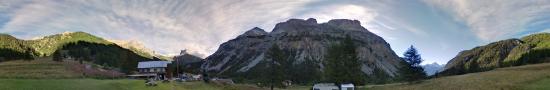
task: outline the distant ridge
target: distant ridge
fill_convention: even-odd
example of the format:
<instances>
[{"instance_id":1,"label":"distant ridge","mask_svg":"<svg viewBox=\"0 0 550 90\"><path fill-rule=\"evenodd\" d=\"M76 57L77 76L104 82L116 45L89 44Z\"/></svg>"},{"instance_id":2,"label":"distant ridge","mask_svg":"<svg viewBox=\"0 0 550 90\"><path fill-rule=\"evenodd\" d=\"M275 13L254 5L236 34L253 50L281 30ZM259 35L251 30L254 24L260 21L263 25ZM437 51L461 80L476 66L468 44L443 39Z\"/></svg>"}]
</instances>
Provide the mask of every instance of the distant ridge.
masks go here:
<instances>
[{"instance_id":1,"label":"distant ridge","mask_svg":"<svg viewBox=\"0 0 550 90\"><path fill-rule=\"evenodd\" d=\"M541 33L537 34L534 34L517 39L511 39L494 42L487 45L477 47L470 50L466 50L459 53L458 55L448 62L441 74L446 75L453 75L469 73L474 72L478 72L490 70L496 68L529 64L548 62L550 61L550 33Z\"/></svg>"}]
</instances>

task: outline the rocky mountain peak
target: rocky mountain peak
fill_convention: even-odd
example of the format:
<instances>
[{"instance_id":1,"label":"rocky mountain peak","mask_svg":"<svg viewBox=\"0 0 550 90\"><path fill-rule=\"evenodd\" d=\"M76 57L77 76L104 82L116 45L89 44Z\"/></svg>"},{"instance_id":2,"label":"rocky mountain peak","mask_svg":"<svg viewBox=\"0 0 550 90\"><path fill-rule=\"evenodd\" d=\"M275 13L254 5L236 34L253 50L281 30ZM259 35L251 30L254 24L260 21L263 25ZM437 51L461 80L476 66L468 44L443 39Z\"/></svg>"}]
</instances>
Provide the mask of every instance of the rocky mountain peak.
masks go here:
<instances>
[{"instance_id":1,"label":"rocky mountain peak","mask_svg":"<svg viewBox=\"0 0 550 90\"><path fill-rule=\"evenodd\" d=\"M302 19L290 19L285 22L283 22L276 24L275 28L273 29L272 33L277 34L285 32L288 32L304 30L311 30L313 26L314 27L318 25L319 25L316 20L317 19L310 18L306 20Z\"/></svg>"},{"instance_id":2,"label":"rocky mountain peak","mask_svg":"<svg viewBox=\"0 0 550 90\"><path fill-rule=\"evenodd\" d=\"M255 27L247 31L243 34L238 37L252 37L263 36L269 34L265 31L263 31L265 30L257 27Z\"/></svg>"},{"instance_id":3,"label":"rocky mountain peak","mask_svg":"<svg viewBox=\"0 0 550 90\"><path fill-rule=\"evenodd\" d=\"M316 20L317 19L311 18L310 18L306 20L302 19L290 19L285 22L281 22L284 23L292 24L301 25L314 25L318 24Z\"/></svg>"},{"instance_id":4,"label":"rocky mountain peak","mask_svg":"<svg viewBox=\"0 0 550 90\"><path fill-rule=\"evenodd\" d=\"M335 26L341 28L347 28L347 30L365 30L365 28L361 26L361 25L360 21L356 20L342 19L333 19L335 20L331 20L326 23L326 24Z\"/></svg>"},{"instance_id":5,"label":"rocky mountain peak","mask_svg":"<svg viewBox=\"0 0 550 90\"><path fill-rule=\"evenodd\" d=\"M251 29L238 37L222 44L215 53L206 58L202 68L211 73L222 76L226 75L230 76L235 75L240 76L244 75L262 73L268 57L265 54L272 45L276 45L280 47L282 51L288 54L289 59L295 65L301 66L299 67L291 68L300 71L323 71L323 66L322 62L327 53L327 49L332 45L344 41L347 36L351 37L357 45L357 55L360 62L361 60L361 72L367 75L375 75L377 74L390 76L392 77L396 75L402 61L391 49L389 44L380 37L372 33L368 32L365 28L361 27L360 22L356 20L344 20L346 19L330 20L329 22L319 24L314 18L308 19L292 19L276 24L275 28L270 33L266 33L262 30L258 28ZM305 70L307 67L314 70ZM305 72L299 74L306 74ZM376 71L381 70L381 72Z\"/></svg>"}]
</instances>

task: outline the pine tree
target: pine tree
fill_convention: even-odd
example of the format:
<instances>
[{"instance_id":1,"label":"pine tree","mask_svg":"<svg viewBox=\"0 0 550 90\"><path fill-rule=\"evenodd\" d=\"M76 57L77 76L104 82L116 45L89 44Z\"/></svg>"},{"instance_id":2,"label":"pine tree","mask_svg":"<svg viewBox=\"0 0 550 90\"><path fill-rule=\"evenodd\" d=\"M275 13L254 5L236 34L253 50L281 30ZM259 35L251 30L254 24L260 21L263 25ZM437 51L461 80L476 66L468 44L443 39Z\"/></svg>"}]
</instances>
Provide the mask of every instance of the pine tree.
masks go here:
<instances>
[{"instance_id":1,"label":"pine tree","mask_svg":"<svg viewBox=\"0 0 550 90\"><path fill-rule=\"evenodd\" d=\"M420 64L423 61L420 55L417 51L415 47L414 49L414 46L410 45L412 46L404 53L404 57L403 57L404 59L410 66L415 67L421 67Z\"/></svg>"},{"instance_id":2,"label":"pine tree","mask_svg":"<svg viewBox=\"0 0 550 90\"><path fill-rule=\"evenodd\" d=\"M357 57L356 48L352 39L348 35L341 44L335 44L329 47L328 50L326 57L325 55L324 66L324 74L326 81L334 82L338 84L345 83L352 83L357 85L361 85L365 84L365 76L361 71L361 63Z\"/></svg>"},{"instance_id":3,"label":"pine tree","mask_svg":"<svg viewBox=\"0 0 550 90\"><path fill-rule=\"evenodd\" d=\"M287 76L289 75L285 75L285 71L289 71L285 69L289 69L288 65L292 65L292 64L282 50L275 44L274 43L267 53L267 58L269 62L268 67L269 65L270 73L269 78L270 78L269 82L270 84L270 88L272 89L276 86L281 87L279 86L284 86L280 83L289 77Z\"/></svg>"},{"instance_id":4,"label":"pine tree","mask_svg":"<svg viewBox=\"0 0 550 90\"><path fill-rule=\"evenodd\" d=\"M421 67L420 63L423 61L420 55L414 47L414 46L410 45L412 46L404 53L404 57L402 58L405 62L403 66L400 69L401 78L410 83L414 82L415 81L421 80L426 78L426 75L423 68Z\"/></svg>"}]
</instances>

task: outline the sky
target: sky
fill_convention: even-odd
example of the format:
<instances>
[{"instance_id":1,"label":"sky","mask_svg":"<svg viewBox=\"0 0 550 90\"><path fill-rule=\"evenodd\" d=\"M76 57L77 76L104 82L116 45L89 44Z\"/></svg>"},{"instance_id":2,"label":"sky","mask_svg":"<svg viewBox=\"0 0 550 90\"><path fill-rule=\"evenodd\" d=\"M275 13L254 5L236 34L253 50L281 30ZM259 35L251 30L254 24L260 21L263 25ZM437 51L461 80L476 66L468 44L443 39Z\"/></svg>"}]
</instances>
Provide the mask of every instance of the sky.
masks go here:
<instances>
[{"instance_id":1,"label":"sky","mask_svg":"<svg viewBox=\"0 0 550 90\"><path fill-rule=\"evenodd\" d=\"M259 27L271 32L275 24L293 18L301 19L316 18L318 22L325 22L331 19L352 19L361 21L362 25L372 32L384 38L391 46L397 55L401 56L406 49L412 45L418 49L424 60L424 64L436 62L442 64L446 63L461 51L469 49L492 42L512 38L517 38L535 33L550 32L550 0L0 0L0 33L6 33L22 39L34 39L49 35L66 32L83 31L110 40L119 40L137 42L159 54L166 55L174 55L179 54L180 50L186 49L189 53L205 57L215 52L221 43L232 39L254 27Z\"/></svg>"}]
</instances>

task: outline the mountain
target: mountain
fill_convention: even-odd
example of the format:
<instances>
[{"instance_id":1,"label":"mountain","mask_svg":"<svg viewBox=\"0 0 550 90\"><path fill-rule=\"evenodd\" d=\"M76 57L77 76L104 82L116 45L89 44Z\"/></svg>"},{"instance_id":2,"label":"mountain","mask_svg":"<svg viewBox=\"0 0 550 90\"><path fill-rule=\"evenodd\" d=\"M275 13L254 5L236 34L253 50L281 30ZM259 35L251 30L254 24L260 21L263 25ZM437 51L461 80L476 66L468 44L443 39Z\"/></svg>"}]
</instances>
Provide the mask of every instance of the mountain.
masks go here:
<instances>
[{"instance_id":1,"label":"mountain","mask_svg":"<svg viewBox=\"0 0 550 90\"><path fill-rule=\"evenodd\" d=\"M179 55L174 56L173 59L172 63L175 64L180 67L176 68L181 70L177 70L177 71L182 71L186 73L193 73L197 74L200 73L201 67L201 66L204 62L205 61L201 58L187 53L186 50L182 50ZM182 72L178 72L180 73Z\"/></svg>"},{"instance_id":2,"label":"mountain","mask_svg":"<svg viewBox=\"0 0 550 90\"><path fill-rule=\"evenodd\" d=\"M11 42L15 41L22 42L22 45L6 45L9 46L26 46L30 47L36 51L36 56L49 56L53 54L56 50L69 43L74 43L79 41L83 41L87 42L104 44L108 45L115 44L122 47L130 50L144 57L150 58L157 57L163 57L160 59L169 60L169 58L164 57L166 56L158 55L154 54L152 50L146 48L140 43L136 41L132 41L112 40L106 40L102 38L83 32L64 32L64 33L52 35L47 36L31 40L20 40L16 38L6 34L1 35L0 37L3 37L9 39L13 39L10 41L0 41L3 42Z\"/></svg>"},{"instance_id":3,"label":"mountain","mask_svg":"<svg viewBox=\"0 0 550 90\"><path fill-rule=\"evenodd\" d=\"M484 71L491 70L495 68L514 66L529 64L537 63L546 62L550 60L550 33L540 33L523 37L520 39L511 39L494 42L484 46L480 46L470 50L466 50L461 52L455 57L448 62L442 74L445 75L452 75Z\"/></svg>"},{"instance_id":4,"label":"mountain","mask_svg":"<svg viewBox=\"0 0 550 90\"><path fill-rule=\"evenodd\" d=\"M427 64L423 65L422 66L425 72L428 76L434 75L435 73L440 72L442 71L444 66L446 65L442 64L439 64L435 62L431 64Z\"/></svg>"},{"instance_id":5,"label":"mountain","mask_svg":"<svg viewBox=\"0 0 550 90\"><path fill-rule=\"evenodd\" d=\"M125 73L131 73L136 70L138 62L143 61L149 61L153 60L148 58L140 55L128 49L119 46L115 44L108 44L96 43L84 41L79 41L72 43L68 43L64 45L55 51L52 56L54 61L60 61L73 60L78 61L82 63L82 61L90 62L103 67L108 68L113 68Z\"/></svg>"},{"instance_id":6,"label":"mountain","mask_svg":"<svg viewBox=\"0 0 550 90\"><path fill-rule=\"evenodd\" d=\"M133 40L128 41L124 40L107 40L116 44L118 44L117 45L130 50L140 55L145 57L150 58L156 57L165 60L172 60L172 59L166 56L161 55L154 53L154 51L148 48L147 48L141 43L137 41Z\"/></svg>"},{"instance_id":7,"label":"mountain","mask_svg":"<svg viewBox=\"0 0 550 90\"><path fill-rule=\"evenodd\" d=\"M36 52L33 48L26 45L29 42L22 40L20 40L10 35L6 34L0 34L0 61L18 59L32 59L35 55Z\"/></svg>"},{"instance_id":8,"label":"mountain","mask_svg":"<svg viewBox=\"0 0 550 90\"><path fill-rule=\"evenodd\" d=\"M10 35L4 34L0 34L0 61L13 60L23 59L27 60L31 60L36 57L43 57L52 56L54 60L58 61L67 60L87 61L108 68L114 68L122 72L126 73L130 73L136 69L137 62L142 61L151 60L152 57L144 56L146 55L151 55L146 53L139 54L135 49L129 48L124 48L112 42L106 40L102 38L83 32L64 32L66 33L52 35L43 37L38 39L28 40L21 40L14 37Z\"/></svg>"},{"instance_id":9,"label":"mountain","mask_svg":"<svg viewBox=\"0 0 550 90\"><path fill-rule=\"evenodd\" d=\"M329 46L336 43L340 43L344 40L346 36L350 36L355 45L359 60L361 63L361 71L356 71L370 76L379 75L383 75L387 77L391 77L396 76L398 69L404 62L391 49L389 44L382 38L370 32L359 24L361 23L356 20L339 19L331 20L325 23L319 23L314 19L311 18L306 20L300 19L291 19L285 22L278 23L270 33L266 32L262 29L256 27L245 32L241 35L220 45L216 52L205 59L206 63L201 67L215 75L225 77L243 77L250 79L259 73L266 73L266 70L260 68L265 67L266 57L267 50L272 45L276 45L280 47L284 53L288 55L292 62L296 66L291 68L296 72L292 77L298 77L309 78L312 80L318 80L321 73L316 72L322 72L323 65L322 62Z\"/></svg>"},{"instance_id":10,"label":"mountain","mask_svg":"<svg viewBox=\"0 0 550 90\"><path fill-rule=\"evenodd\" d=\"M38 53L38 56L49 56L53 54L56 50L66 44L70 43L74 43L79 41L83 41L97 43L106 44L108 45L113 43L103 39L87 33L83 32L65 32L61 34L57 34L43 37L39 39L30 40L28 41L30 46L34 48Z\"/></svg>"}]
</instances>

